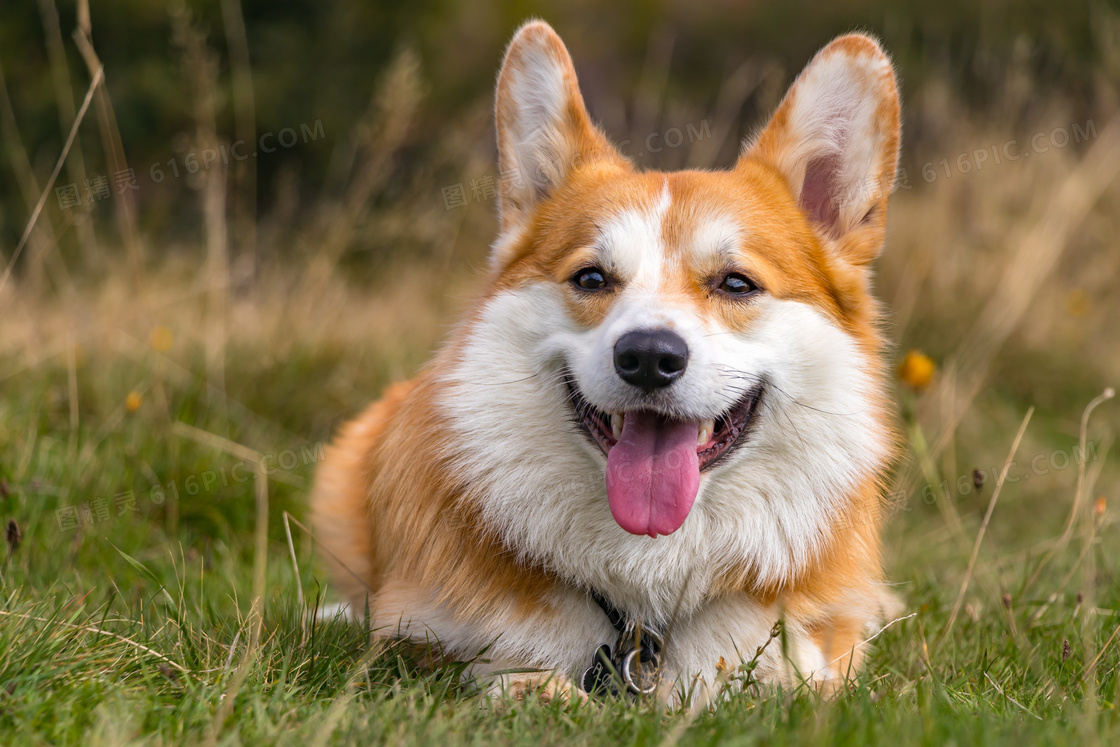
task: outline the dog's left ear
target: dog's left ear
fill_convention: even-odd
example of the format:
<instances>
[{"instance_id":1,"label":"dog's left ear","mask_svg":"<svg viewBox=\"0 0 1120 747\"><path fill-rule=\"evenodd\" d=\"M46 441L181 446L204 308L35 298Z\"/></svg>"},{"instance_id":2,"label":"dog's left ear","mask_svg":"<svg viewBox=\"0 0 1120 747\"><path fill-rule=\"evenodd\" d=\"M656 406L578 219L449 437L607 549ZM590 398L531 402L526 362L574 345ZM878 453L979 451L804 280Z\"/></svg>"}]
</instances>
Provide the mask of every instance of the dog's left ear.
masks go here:
<instances>
[{"instance_id":1,"label":"dog's left ear","mask_svg":"<svg viewBox=\"0 0 1120 747\"><path fill-rule=\"evenodd\" d=\"M527 224L537 205L559 189L575 171L600 166L620 166L626 163L603 134L592 124L580 92L572 60L562 40L547 23L538 20L526 23L517 32L508 47L498 80L495 111L501 184L499 203L501 234L495 246L492 262L499 267L505 263L511 242Z\"/></svg>"},{"instance_id":2,"label":"dog's left ear","mask_svg":"<svg viewBox=\"0 0 1120 747\"><path fill-rule=\"evenodd\" d=\"M754 159L765 163L780 172L822 241L844 260L856 265L864 265L878 256L883 246L887 203L894 184L900 137L900 105L892 64L877 42L866 35L853 34L838 38L818 52L790 88L770 122L739 160Z\"/></svg>"}]
</instances>

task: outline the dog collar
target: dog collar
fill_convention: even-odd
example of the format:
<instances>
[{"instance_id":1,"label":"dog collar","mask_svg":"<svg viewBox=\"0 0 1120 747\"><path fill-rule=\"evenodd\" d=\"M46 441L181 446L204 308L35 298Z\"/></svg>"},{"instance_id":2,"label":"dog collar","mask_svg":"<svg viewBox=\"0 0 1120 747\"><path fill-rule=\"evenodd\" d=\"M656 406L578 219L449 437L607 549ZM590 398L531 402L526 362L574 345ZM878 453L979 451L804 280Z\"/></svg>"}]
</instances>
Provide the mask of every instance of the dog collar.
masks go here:
<instances>
[{"instance_id":1,"label":"dog collar","mask_svg":"<svg viewBox=\"0 0 1120 747\"><path fill-rule=\"evenodd\" d=\"M664 642L662 636L645 626L639 621L627 621L626 616L608 600L593 589L589 595L603 611L619 636L614 648L606 644L599 646L593 655L592 664L584 671L580 681L582 688L589 693L619 695L623 690L633 696L650 695L655 692L660 674L660 657Z\"/></svg>"}]
</instances>

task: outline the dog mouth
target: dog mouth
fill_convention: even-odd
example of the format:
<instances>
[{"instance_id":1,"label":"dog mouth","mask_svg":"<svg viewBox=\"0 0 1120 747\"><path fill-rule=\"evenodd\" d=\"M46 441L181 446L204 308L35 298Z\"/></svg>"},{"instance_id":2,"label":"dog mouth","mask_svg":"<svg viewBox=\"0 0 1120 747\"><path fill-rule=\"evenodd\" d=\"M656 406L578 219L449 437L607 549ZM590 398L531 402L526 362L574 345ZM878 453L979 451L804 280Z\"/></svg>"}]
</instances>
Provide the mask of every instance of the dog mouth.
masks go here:
<instances>
[{"instance_id":1,"label":"dog mouth","mask_svg":"<svg viewBox=\"0 0 1120 747\"><path fill-rule=\"evenodd\" d=\"M731 452L750 431L763 393L763 385L759 383L746 392L733 406L719 416L702 421L685 421L696 423L696 449L700 472L710 469ZM587 401L570 373L565 373L563 378L569 393L569 400L575 414L577 424L587 437L607 456L618 442L625 428L627 413L609 413L595 407ZM640 411L636 412L667 423L680 422L661 414Z\"/></svg>"},{"instance_id":2,"label":"dog mouth","mask_svg":"<svg viewBox=\"0 0 1120 747\"><path fill-rule=\"evenodd\" d=\"M764 388L759 384L748 391L730 408L716 417L702 420L677 419L645 408L616 413L606 412L590 405L569 372L564 377L576 422L584 433L606 456L606 489L612 515L621 528L628 532L656 537L673 533L685 522L698 492L701 472L712 467L744 441L752 426Z\"/></svg>"}]
</instances>

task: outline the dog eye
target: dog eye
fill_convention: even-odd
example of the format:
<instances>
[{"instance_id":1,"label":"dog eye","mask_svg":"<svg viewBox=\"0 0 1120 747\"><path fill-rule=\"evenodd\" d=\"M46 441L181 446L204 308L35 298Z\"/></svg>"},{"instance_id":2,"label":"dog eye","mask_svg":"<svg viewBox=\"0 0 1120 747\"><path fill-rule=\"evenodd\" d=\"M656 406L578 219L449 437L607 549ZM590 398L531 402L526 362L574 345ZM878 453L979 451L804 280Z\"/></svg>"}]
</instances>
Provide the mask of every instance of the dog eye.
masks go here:
<instances>
[{"instance_id":1,"label":"dog eye","mask_svg":"<svg viewBox=\"0 0 1120 747\"><path fill-rule=\"evenodd\" d=\"M609 283L605 272L598 268L593 267L581 269L573 276L572 282L581 289L591 291L602 290L607 288Z\"/></svg>"},{"instance_id":2,"label":"dog eye","mask_svg":"<svg viewBox=\"0 0 1120 747\"><path fill-rule=\"evenodd\" d=\"M744 296L760 289L757 285L745 276L739 273L730 273L724 277L718 287L718 290L726 294L736 296Z\"/></svg>"}]
</instances>

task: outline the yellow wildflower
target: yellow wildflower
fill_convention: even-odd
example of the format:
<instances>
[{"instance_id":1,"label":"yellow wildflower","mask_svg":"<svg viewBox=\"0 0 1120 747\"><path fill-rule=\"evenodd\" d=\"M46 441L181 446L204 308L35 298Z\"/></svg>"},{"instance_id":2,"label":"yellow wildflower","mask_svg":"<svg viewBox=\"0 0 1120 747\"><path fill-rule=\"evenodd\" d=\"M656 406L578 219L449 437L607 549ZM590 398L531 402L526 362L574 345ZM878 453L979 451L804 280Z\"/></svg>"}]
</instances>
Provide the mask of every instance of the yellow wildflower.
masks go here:
<instances>
[{"instance_id":1,"label":"yellow wildflower","mask_svg":"<svg viewBox=\"0 0 1120 747\"><path fill-rule=\"evenodd\" d=\"M932 359L920 351L916 350L909 350L904 357L899 370L899 376L904 382L917 391L922 391L928 386L932 379L936 369L936 365Z\"/></svg>"}]
</instances>

